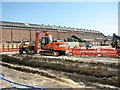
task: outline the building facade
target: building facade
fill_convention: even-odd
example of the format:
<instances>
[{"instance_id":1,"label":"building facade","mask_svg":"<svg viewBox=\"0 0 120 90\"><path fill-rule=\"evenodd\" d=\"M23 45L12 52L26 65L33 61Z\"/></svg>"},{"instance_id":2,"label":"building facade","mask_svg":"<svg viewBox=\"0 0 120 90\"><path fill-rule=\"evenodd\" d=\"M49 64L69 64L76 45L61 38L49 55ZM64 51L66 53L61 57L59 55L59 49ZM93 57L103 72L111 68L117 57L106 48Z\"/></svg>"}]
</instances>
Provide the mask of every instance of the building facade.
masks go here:
<instances>
[{"instance_id":1,"label":"building facade","mask_svg":"<svg viewBox=\"0 0 120 90\"><path fill-rule=\"evenodd\" d=\"M99 44L98 39L103 39L105 38L104 34L98 31L94 30L88 30L80 28L79 30L79 28L75 28L65 27L58 26L52 25L54 26L48 25L43 25L26 23L13 22L1 21L0 24L0 43L18 43L22 42L23 39L26 39L30 41L35 41L35 37L36 31L41 31L41 33L46 32L46 31L51 33L50 34L54 37L55 40L60 39L65 40L63 39L67 39L67 37L69 37L73 35L75 35L85 40L92 42L94 44Z\"/></svg>"}]
</instances>

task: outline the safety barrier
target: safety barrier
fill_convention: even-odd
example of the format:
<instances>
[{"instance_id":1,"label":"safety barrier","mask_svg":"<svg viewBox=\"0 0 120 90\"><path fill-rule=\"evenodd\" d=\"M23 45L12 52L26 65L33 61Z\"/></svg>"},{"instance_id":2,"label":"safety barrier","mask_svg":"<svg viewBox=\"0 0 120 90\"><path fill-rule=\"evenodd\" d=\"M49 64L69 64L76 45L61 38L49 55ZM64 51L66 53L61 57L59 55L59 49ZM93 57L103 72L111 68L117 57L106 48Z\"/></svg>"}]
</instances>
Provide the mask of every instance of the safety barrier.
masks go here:
<instances>
[{"instance_id":1,"label":"safety barrier","mask_svg":"<svg viewBox=\"0 0 120 90\"><path fill-rule=\"evenodd\" d=\"M19 44L0 44L0 52L15 52L19 51Z\"/></svg>"},{"instance_id":2,"label":"safety barrier","mask_svg":"<svg viewBox=\"0 0 120 90\"><path fill-rule=\"evenodd\" d=\"M98 54L97 49L93 49L89 48L90 49L80 48L73 48L72 51L72 55L87 56L95 56L93 57L98 56Z\"/></svg>"},{"instance_id":3,"label":"safety barrier","mask_svg":"<svg viewBox=\"0 0 120 90\"><path fill-rule=\"evenodd\" d=\"M70 48L69 51L69 55L73 55L84 56L95 56L93 57L98 56L114 57L120 57L120 49L105 48L101 48L97 50L95 47L95 49L93 48L88 48L88 49L81 47L77 48ZM18 52L19 50L19 44L0 44L0 52ZM40 46L39 49L38 51L40 51Z\"/></svg>"},{"instance_id":4,"label":"safety barrier","mask_svg":"<svg viewBox=\"0 0 120 90\"><path fill-rule=\"evenodd\" d=\"M119 57L120 55L120 49L109 49L101 48L100 51L100 56L115 57Z\"/></svg>"},{"instance_id":5,"label":"safety barrier","mask_svg":"<svg viewBox=\"0 0 120 90\"><path fill-rule=\"evenodd\" d=\"M72 55L82 55L81 50L83 49L79 48L72 48Z\"/></svg>"},{"instance_id":6,"label":"safety barrier","mask_svg":"<svg viewBox=\"0 0 120 90\"><path fill-rule=\"evenodd\" d=\"M88 56L95 56L93 57L98 56L98 54L97 49L93 49L89 48L90 49L85 49L82 51L83 55ZM84 51L84 52L83 53L83 51Z\"/></svg>"},{"instance_id":7,"label":"safety barrier","mask_svg":"<svg viewBox=\"0 0 120 90\"><path fill-rule=\"evenodd\" d=\"M97 57L95 56L109 57L120 57L120 49L111 49L113 48L109 49L111 48L105 49L107 48L101 48L99 53L97 49L89 48L90 49L81 48L72 48L72 55L85 56L92 56Z\"/></svg>"},{"instance_id":8,"label":"safety barrier","mask_svg":"<svg viewBox=\"0 0 120 90\"><path fill-rule=\"evenodd\" d=\"M19 45L21 44L9 44L5 43L7 44L0 44L0 52L18 52L19 50ZM39 52L41 50L39 45L38 50Z\"/></svg>"},{"instance_id":9,"label":"safety barrier","mask_svg":"<svg viewBox=\"0 0 120 90\"><path fill-rule=\"evenodd\" d=\"M0 52L15 52L19 51L19 48L2 48L1 47Z\"/></svg>"}]
</instances>

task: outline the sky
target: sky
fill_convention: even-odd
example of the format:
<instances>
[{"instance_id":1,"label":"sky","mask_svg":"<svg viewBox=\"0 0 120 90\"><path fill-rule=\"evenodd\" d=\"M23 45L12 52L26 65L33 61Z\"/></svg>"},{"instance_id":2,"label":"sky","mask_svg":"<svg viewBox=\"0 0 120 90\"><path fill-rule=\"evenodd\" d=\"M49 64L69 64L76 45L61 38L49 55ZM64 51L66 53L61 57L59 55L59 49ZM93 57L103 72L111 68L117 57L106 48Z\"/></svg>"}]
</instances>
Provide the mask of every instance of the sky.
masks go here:
<instances>
[{"instance_id":1,"label":"sky","mask_svg":"<svg viewBox=\"0 0 120 90\"><path fill-rule=\"evenodd\" d=\"M9 21L18 22L29 23L50 25L63 26L74 28L80 28L92 30L96 30L106 35L111 35L114 33L118 34L118 2L2 2L2 21Z\"/></svg>"}]
</instances>

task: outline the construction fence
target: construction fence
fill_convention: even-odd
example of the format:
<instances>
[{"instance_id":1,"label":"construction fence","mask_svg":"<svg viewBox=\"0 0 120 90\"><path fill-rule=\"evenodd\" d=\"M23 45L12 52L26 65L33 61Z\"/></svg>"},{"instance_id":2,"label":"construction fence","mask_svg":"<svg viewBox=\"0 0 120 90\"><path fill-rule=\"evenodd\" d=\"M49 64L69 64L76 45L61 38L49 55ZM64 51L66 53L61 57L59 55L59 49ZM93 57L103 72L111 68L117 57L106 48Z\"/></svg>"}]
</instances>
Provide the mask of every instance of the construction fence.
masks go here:
<instances>
[{"instance_id":1,"label":"construction fence","mask_svg":"<svg viewBox=\"0 0 120 90\"><path fill-rule=\"evenodd\" d=\"M76 56L91 56L95 57L99 56L104 57L120 57L120 49L108 48L91 48L85 49L87 48L78 47L80 48L70 48L70 50L69 50L71 54L71 55ZM20 43L15 43L17 44L13 43L11 44L7 43L5 44L0 44L0 52L18 52L19 51L19 47Z\"/></svg>"},{"instance_id":2,"label":"construction fence","mask_svg":"<svg viewBox=\"0 0 120 90\"><path fill-rule=\"evenodd\" d=\"M87 48L72 48L72 52L71 50L72 55L83 56L94 56L95 57L99 56L104 57L120 57L120 49L106 48L95 49L91 48L85 49Z\"/></svg>"},{"instance_id":3,"label":"construction fence","mask_svg":"<svg viewBox=\"0 0 120 90\"><path fill-rule=\"evenodd\" d=\"M17 43L9 43L11 44L7 43L3 43L5 44L0 44L0 52L15 52L19 51L19 45L21 44Z\"/></svg>"}]
</instances>

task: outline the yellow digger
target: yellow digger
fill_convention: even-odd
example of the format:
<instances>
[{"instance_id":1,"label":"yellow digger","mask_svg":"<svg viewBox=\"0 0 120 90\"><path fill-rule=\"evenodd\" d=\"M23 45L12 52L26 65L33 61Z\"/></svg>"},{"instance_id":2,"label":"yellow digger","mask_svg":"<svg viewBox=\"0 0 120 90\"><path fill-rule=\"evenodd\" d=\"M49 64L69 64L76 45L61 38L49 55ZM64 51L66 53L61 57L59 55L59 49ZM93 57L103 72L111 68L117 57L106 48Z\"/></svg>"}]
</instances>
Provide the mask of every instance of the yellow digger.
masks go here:
<instances>
[{"instance_id":1,"label":"yellow digger","mask_svg":"<svg viewBox=\"0 0 120 90\"><path fill-rule=\"evenodd\" d=\"M23 39L21 44L19 46L19 53L22 54L23 54L24 50L25 52L25 53L29 54L33 54L38 52L38 45L39 41L40 33L38 30L36 33L36 37L34 42L31 42L27 39Z\"/></svg>"},{"instance_id":2,"label":"yellow digger","mask_svg":"<svg viewBox=\"0 0 120 90\"><path fill-rule=\"evenodd\" d=\"M19 46L19 53L22 54L23 54L24 51L26 53L29 54L35 53L35 46L34 42L26 41L23 40L21 44Z\"/></svg>"}]
</instances>

